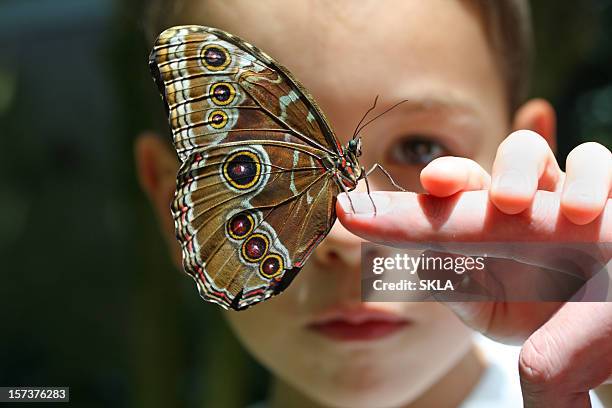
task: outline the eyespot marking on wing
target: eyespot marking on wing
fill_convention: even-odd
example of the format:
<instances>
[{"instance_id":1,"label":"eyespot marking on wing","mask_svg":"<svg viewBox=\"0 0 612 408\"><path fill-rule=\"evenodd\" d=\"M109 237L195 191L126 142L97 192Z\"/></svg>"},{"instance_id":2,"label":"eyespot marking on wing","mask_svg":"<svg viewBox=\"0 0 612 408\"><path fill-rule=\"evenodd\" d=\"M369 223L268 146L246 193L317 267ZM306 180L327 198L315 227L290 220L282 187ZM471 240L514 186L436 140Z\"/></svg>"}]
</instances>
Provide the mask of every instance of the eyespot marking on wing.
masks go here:
<instances>
[{"instance_id":1,"label":"eyespot marking on wing","mask_svg":"<svg viewBox=\"0 0 612 408\"><path fill-rule=\"evenodd\" d=\"M257 262L263 258L266 254L270 245L270 240L265 234L257 233L252 235L244 241L241 247L242 251L242 255L244 259L250 262Z\"/></svg>"},{"instance_id":2,"label":"eyespot marking on wing","mask_svg":"<svg viewBox=\"0 0 612 408\"><path fill-rule=\"evenodd\" d=\"M262 276L267 279L271 279L276 277L281 274L284 268L282 257L276 254L269 254L260 262L259 271Z\"/></svg>"}]
</instances>

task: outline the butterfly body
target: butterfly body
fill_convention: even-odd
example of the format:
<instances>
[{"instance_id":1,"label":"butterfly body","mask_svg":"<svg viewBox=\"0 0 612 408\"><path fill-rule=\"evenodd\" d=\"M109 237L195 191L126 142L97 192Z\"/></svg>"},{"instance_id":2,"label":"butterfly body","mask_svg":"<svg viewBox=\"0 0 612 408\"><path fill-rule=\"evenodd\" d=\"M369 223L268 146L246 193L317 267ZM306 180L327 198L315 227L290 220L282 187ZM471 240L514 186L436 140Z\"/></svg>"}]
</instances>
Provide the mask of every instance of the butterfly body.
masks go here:
<instances>
[{"instance_id":1,"label":"butterfly body","mask_svg":"<svg viewBox=\"0 0 612 408\"><path fill-rule=\"evenodd\" d=\"M176 151L181 162L172 209L178 239L181 245L184 270L194 278L202 297L223 307L240 310L273 296L285 289L303 266L308 257L329 231L335 221L335 201L338 193L354 189L365 173L359 164L360 138L353 139L343 148L314 100L286 68L252 45L224 31L203 26L181 26L168 29L160 35L151 53L149 65L165 105Z\"/></svg>"}]
</instances>

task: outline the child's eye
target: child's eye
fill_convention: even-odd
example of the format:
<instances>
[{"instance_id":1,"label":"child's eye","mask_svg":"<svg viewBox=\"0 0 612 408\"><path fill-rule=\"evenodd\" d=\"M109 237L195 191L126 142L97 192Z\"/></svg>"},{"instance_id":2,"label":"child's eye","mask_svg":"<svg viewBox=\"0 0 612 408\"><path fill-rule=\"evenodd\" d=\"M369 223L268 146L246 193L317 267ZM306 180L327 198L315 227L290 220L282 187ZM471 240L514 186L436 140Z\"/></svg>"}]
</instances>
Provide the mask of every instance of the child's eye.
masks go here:
<instances>
[{"instance_id":1,"label":"child's eye","mask_svg":"<svg viewBox=\"0 0 612 408\"><path fill-rule=\"evenodd\" d=\"M398 139L390 146L385 157L389 163L400 165L424 165L437 158L449 154L448 150L440 144L432 140L426 136L407 136Z\"/></svg>"}]
</instances>

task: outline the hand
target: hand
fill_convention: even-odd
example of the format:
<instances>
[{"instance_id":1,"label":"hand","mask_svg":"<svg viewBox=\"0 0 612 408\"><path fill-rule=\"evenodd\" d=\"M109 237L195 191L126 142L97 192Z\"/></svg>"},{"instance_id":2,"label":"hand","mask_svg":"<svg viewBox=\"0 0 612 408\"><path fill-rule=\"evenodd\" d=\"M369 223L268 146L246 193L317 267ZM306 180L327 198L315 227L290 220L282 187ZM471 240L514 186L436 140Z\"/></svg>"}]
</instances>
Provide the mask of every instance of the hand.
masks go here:
<instances>
[{"instance_id":1,"label":"hand","mask_svg":"<svg viewBox=\"0 0 612 408\"><path fill-rule=\"evenodd\" d=\"M608 149L598 143L585 143L577 147L568 155L565 173L561 171L547 142L533 131L517 131L500 144L490 176L478 163L465 158L443 157L433 161L421 172L421 182L428 194L375 192L372 196L377 206L377 215L373 218L371 200L363 193L350 193L357 214L352 212L346 195L339 195L338 217L347 229L370 241L386 244L431 241L487 241L612 242L612 155ZM525 407L590 407L588 391L612 378L612 303L474 303L447 303L447 305L467 324L493 338L504 342L524 341L519 360L519 367Z\"/></svg>"}]
</instances>

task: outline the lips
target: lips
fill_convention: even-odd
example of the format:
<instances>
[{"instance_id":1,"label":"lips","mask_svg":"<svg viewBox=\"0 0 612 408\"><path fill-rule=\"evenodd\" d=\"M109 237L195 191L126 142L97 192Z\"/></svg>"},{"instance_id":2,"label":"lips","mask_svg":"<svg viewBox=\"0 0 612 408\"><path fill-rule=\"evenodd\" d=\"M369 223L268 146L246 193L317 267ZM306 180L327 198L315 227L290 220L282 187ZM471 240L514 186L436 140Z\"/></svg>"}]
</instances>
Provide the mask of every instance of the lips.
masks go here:
<instances>
[{"instance_id":1,"label":"lips","mask_svg":"<svg viewBox=\"0 0 612 408\"><path fill-rule=\"evenodd\" d=\"M323 336L336 341L371 341L388 337L406 328L410 323L410 321L396 314L382 310L364 307L345 309L338 308L322 314L307 326L311 330Z\"/></svg>"}]
</instances>

